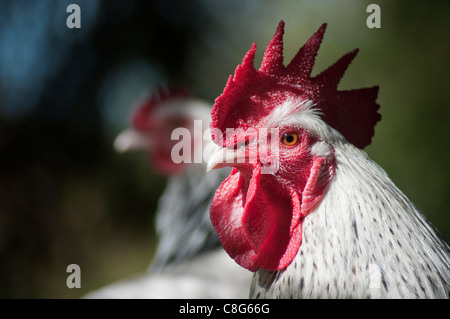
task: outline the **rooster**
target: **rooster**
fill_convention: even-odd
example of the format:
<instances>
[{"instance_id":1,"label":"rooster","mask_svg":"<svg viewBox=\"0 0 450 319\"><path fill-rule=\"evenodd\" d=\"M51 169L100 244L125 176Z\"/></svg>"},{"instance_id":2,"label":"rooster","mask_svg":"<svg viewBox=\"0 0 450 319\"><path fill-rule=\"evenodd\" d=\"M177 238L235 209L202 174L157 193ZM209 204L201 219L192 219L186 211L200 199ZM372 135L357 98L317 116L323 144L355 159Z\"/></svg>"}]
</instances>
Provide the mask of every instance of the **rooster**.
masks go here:
<instances>
[{"instance_id":1,"label":"rooster","mask_svg":"<svg viewBox=\"0 0 450 319\"><path fill-rule=\"evenodd\" d=\"M177 163L172 160L172 150L179 141L172 138L172 131L177 128L185 128L189 130L192 140L192 159L202 158L205 146L212 143L207 139L203 142L204 132L195 132L194 120L202 120L202 128L209 128L211 106L203 101L192 97L186 89L172 88L167 90L161 89L142 102L135 110L132 120L132 128L125 130L116 139L114 145L118 152L141 151L148 152L151 165L156 173L168 177L168 183L159 201L156 213L156 231L159 239L155 253L147 273L123 280L90 293L85 298L242 298L247 296L251 279L247 271L235 264L222 249L218 236L214 230L209 217L209 207L215 190L230 172L217 171L217 174L206 174L205 163Z\"/></svg>"},{"instance_id":2,"label":"rooster","mask_svg":"<svg viewBox=\"0 0 450 319\"><path fill-rule=\"evenodd\" d=\"M231 166L232 172L216 191L210 210L210 217L225 250L238 264L254 273L249 296L253 298L448 298L450 294L450 248L440 234L415 206L394 184L382 168L372 161L362 149L371 143L376 123L381 119L377 102L378 87L342 91L337 89L338 83L358 51L349 52L327 69L314 77L310 75L327 26L323 24L298 52L287 67L283 63L283 43L284 23L282 20L266 49L260 69L254 69L255 43L228 81L223 92L216 100L212 112L211 132L214 142L220 146L208 163L208 170Z\"/></svg>"}]
</instances>

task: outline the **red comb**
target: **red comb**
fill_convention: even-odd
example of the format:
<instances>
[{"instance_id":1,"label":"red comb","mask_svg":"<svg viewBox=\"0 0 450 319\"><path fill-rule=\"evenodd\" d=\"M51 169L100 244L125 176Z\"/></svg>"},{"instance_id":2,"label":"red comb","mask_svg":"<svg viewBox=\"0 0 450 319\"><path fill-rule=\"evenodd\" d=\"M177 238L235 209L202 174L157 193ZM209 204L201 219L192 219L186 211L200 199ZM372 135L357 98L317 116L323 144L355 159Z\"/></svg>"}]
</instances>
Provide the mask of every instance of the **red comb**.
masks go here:
<instances>
[{"instance_id":1,"label":"red comb","mask_svg":"<svg viewBox=\"0 0 450 319\"><path fill-rule=\"evenodd\" d=\"M188 89L184 87L175 87L165 88L159 87L156 93L151 95L147 98L138 106L133 114L132 121L132 125L135 130L140 131L148 131L151 127L151 115L157 106L171 99L176 98L181 98L188 97L191 95Z\"/></svg>"},{"instance_id":2,"label":"red comb","mask_svg":"<svg viewBox=\"0 0 450 319\"><path fill-rule=\"evenodd\" d=\"M260 69L256 70L254 66L254 60L256 49L255 43L245 56L241 64L237 66L234 76L230 76L223 92L216 100L211 114L212 118L211 127L220 129L222 133L228 128L240 128L256 127L278 105L288 97L295 96L314 101L316 108L320 110L322 118L326 123L338 131L350 142L361 149L370 144L374 132L374 127L381 117L377 112L379 106L376 102L378 87L365 88L338 92L337 87L348 66L356 55L358 50L347 53L334 64L312 79L311 74L317 53L327 26L323 24L298 52L286 68L283 63L283 44L284 22L280 21L275 34L266 49Z\"/></svg>"}]
</instances>

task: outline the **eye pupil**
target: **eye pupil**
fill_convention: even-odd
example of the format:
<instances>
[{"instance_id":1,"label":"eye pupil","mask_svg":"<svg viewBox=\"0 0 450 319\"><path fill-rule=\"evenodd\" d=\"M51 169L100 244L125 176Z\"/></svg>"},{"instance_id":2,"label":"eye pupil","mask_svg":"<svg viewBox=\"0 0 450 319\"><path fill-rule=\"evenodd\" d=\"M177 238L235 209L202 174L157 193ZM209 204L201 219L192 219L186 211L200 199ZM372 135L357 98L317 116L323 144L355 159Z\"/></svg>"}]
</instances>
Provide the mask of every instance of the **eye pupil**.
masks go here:
<instances>
[{"instance_id":1,"label":"eye pupil","mask_svg":"<svg viewBox=\"0 0 450 319\"><path fill-rule=\"evenodd\" d=\"M293 146L298 143L299 137L299 136L297 132L291 132L284 134L281 140L284 145L289 146Z\"/></svg>"}]
</instances>

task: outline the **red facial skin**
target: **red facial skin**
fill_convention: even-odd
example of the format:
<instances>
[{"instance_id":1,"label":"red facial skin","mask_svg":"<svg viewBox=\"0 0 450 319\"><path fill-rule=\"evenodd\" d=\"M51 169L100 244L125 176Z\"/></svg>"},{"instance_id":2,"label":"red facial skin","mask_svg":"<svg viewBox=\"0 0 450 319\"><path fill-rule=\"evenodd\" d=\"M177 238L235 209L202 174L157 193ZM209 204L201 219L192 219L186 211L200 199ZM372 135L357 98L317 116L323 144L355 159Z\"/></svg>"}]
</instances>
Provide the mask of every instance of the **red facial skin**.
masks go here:
<instances>
[{"instance_id":1,"label":"red facial skin","mask_svg":"<svg viewBox=\"0 0 450 319\"><path fill-rule=\"evenodd\" d=\"M181 127L190 129L192 126L189 120L190 119L177 117L167 117L154 122L144 131L139 132L146 134L149 140L149 147L148 151L151 163L154 167L154 169L159 175L170 176L182 174L185 171L187 164L183 162L179 163L175 163L172 159L172 154L171 156L172 148L180 141L171 139L171 135L174 129Z\"/></svg>"},{"instance_id":2,"label":"red facial skin","mask_svg":"<svg viewBox=\"0 0 450 319\"><path fill-rule=\"evenodd\" d=\"M172 140L171 135L174 129L182 127L191 130L192 126L192 120L185 118L171 117L163 119L157 123L155 125L154 129L149 132L151 140L152 140L149 152L152 163L155 167L155 169L159 174L171 176L181 174L184 172L188 164L183 162L179 163L175 163L172 159L172 154L171 156L172 149L180 140ZM191 148L192 150L193 145L192 143Z\"/></svg>"},{"instance_id":3,"label":"red facial skin","mask_svg":"<svg viewBox=\"0 0 450 319\"><path fill-rule=\"evenodd\" d=\"M222 184L217 191L212 203L210 212L212 222L219 235L224 248L228 253L238 264L251 271L255 271L261 268L269 270L277 270L288 266L297 253L301 243L302 225L303 218L320 202L334 174L335 162L334 155L324 158L311 154L311 147L319 140L302 129L283 128L280 132L279 159L279 168L275 174L262 174L261 168L265 165L258 159L252 163L230 165L235 166L230 175ZM283 144L282 137L286 131L298 133L299 139L295 145L287 146ZM267 145L257 145L260 150L266 149ZM248 148L256 148L256 145L248 144Z\"/></svg>"}]
</instances>

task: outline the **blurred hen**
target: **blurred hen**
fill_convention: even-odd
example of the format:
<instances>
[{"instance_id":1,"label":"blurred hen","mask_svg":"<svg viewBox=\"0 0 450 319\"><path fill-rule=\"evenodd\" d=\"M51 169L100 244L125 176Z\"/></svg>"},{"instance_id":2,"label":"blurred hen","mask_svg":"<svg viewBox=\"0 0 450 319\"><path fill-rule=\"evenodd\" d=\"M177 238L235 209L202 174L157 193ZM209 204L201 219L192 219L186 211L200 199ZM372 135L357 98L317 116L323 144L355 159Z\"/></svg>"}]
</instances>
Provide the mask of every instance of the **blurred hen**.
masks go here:
<instances>
[{"instance_id":1,"label":"blurred hen","mask_svg":"<svg viewBox=\"0 0 450 319\"><path fill-rule=\"evenodd\" d=\"M207 146L212 145L209 132L203 132L209 129L211 105L203 101L191 97L187 90L181 89L162 90L146 99L137 107L133 115L131 128L124 131L115 139L114 147L118 152L147 151L151 165L156 173L167 176L167 185L159 201L155 215L158 240L156 251L147 274L106 287L87 296L89 298L243 298L248 296L248 287L251 277L249 273L233 263L223 250L209 217L209 208L216 189L229 174L229 170L217 170L206 174L206 163L203 159L203 153L207 154ZM175 161L171 158L174 147L181 141L171 135L178 127L193 138L189 141L192 150L190 161ZM200 120L201 126L194 126L194 121ZM194 163L194 159L202 159L201 163ZM180 154L184 159L190 154ZM188 147L181 152L190 151Z\"/></svg>"},{"instance_id":2,"label":"blurred hen","mask_svg":"<svg viewBox=\"0 0 450 319\"><path fill-rule=\"evenodd\" d=\"M151 163L155 172L168 177L168 183L165 190L160 199L156 216L156 229L159 240L156 253L151 264L151 269L160 269L171 263L187 260L201 253L221 246L218 237L213 228L207 212L216 187L227 176L223 173L210 175L205 173L204 163L192 163L195 153L199 153L202 159L203 143L203 132L199 135L194 134L194 120L201 120L203 128L209 128L210 106L205 102L190 97L186 89L172 89L167 91L163 90L147 99L135 110L132 122L132 128L124 131L117 138L114 145L117 151L121 152L136 151L148 151ZM192 158L191 163L175 163L172 159L172 149L179 141L172 138L172 132L178 128L185 128L192 132Z\"/></svg>"}]
</instances>

